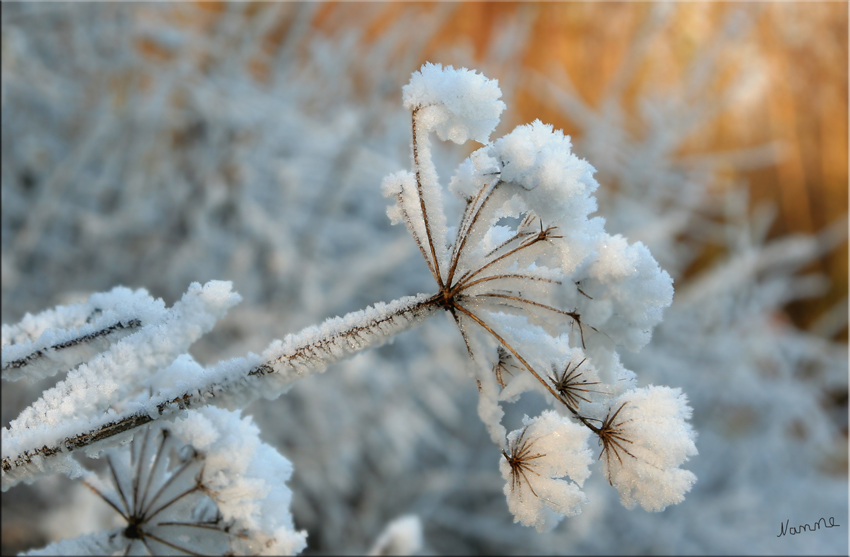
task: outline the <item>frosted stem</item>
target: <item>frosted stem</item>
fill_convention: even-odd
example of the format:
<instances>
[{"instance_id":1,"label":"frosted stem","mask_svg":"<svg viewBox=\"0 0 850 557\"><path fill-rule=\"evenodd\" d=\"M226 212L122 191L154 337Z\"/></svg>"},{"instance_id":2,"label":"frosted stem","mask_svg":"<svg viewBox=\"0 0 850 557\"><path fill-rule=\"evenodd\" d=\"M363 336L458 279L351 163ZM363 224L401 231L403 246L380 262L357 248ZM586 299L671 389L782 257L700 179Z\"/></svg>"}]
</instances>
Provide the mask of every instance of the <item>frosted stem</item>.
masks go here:
<instances>
[{"instance_id":1,"label":"frosted stem","mask_svg":"<svg viewBox=\"0 0 850 557\"><path fill-rule=\"evenodd\" d=\"M380 303L357 312L330 319L318 327L311 327L273 343L263 354L223 361L205 370L190 387L181 391L163 392L131 410L116 414L104 414L95 419L69 420L65 426L47 431L43 429L28 429L13 437L3 428L2 491L6 490L23 480L30 482L42 476L68 467L67 459L71 452L134 430L158 419L172 418L183 410L210 404L228 407L243 407L260 397L275 398L287 391L296 380L325 370L329 364L387 341L395 335L419 324L438 310L437 296L420 295L402 298L386 304Z\"/></svg>"},{"instance_id":2,"label":"frosted stem","mask_svg":"<svg viewBox=\"0 0 850 557\"><path fill-rule=\"evenodd\" d=\"M430 158L430 149L427 144L427 137L421 140L425 143L420 145L420 135L417 129L417 121L420 109L418 108L412 111L412 143L413 161L416 179L417 189L421 210L431 256L434 266L433 271L441 291L444 286L431 228L431 223L429 222L423 190L423 173L427 174L427 180L436 182ZM423 170L423 165L420 161L420 151L425 151L428 162L427 166Z\"/></svg>"}]
</instances>

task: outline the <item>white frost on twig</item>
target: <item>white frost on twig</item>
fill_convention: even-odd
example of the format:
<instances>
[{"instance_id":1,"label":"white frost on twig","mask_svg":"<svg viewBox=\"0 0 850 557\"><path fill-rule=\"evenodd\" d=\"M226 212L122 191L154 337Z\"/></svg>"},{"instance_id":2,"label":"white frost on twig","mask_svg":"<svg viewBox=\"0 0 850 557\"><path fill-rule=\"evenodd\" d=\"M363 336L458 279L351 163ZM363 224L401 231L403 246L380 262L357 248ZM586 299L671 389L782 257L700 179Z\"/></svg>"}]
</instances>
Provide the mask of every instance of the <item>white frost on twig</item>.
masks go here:
<instances>
[{"instance_id":1,"label":"white frost on twig","mask_svg":"<svg viewBox=\"0 0 850 557\"><path fill-rule=\"evenodd\" d=\"M142 327L160 318L166 309L162 300L155 300L143 289L132 291L123 287L117 287L108 292L92 294L87 302L58 307L33 315L27 313L18 324L2 326L2 379L14 381L24 378L35 380L75 367Z\"/></svg>"}]
</instances>

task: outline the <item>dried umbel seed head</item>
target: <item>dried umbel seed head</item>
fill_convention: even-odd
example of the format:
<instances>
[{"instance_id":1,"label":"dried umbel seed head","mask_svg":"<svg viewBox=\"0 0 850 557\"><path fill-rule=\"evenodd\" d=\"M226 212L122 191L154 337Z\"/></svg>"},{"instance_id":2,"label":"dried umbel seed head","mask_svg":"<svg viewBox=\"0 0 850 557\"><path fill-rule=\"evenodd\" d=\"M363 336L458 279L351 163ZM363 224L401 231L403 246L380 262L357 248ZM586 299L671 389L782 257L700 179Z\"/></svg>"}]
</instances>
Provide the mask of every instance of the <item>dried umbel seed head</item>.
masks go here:
<instances>
[{"instance_id":1,"label":"dried umbel seed head","mask_svg":"<svg viewBox=\"0 0 850 557\"><path fill-rule=\"evenodd\" d=\"M599 437L604 446L603 470L610 482L620 493L624 505L630 508L638 504L648 511L661 511L669 505L681 502L696 480L694 474L679 467L696 454L695 433L687 421L692 414L687 399L680 390L657 386L651 386L628 391L612 401L610 414L600 430Z\"/></svg>"},{"instance_id":2,"label":"dried umbel seed head","mask_svg":"<svg viewBox=\"0 0 850 557\"><path fill-rule=\"evenodd\" d=\"M249 533L238 530L232 521L225 521L204 482L204 455L189 445L185 445L167 429L150 426L137 435L127 448L111 449L105 454L112 490L94 476L90 476L84 483L119 514L126 523L121 533L127 554L156 554L161 553L198 554L204 552L224 553L233 551L233 540L249 540Z\"/></svg>"},{"instance_id":3,"label":"dried umbel seed head","mask_svg":"<svg viewBox=\"0 0 850 557\"><path fill-rule=\"evenodd\" d=\"M549 378L554 388L561 396L564 402L573 410L577 410L579 405L579 400L586 402L592 402L587 396L590 393L602 393L599 389L587 388L596 385L600 385L600 381L590 381L579 368L587 361L586 357L576 364L569 360L560 372L553 366L553 373Z\"/></svg>"},{"instance_id":4,"label":"dried umbel seed head","mask_svg":"<svg viewBox=\"0 0 850 557\"><path fill-rule=\"evenodd\" d=\"M580 488L589 473L588 467L592 461L592 456L586 445L589 431L552 411L546 411L539 418L531 419L526 418L524 427L507 435L508 448L502 451L501 472L507 482L504 491L508 501L509 508L519 522L543 530L556 524L560 516L570 516L580 512L580 505L587 501ZM567 476L572 480L558 479Z\"/></svg>"},{"instance_id":5,"label":"dried umbel seed head","mask_svg":"<svg viewBox=\"0 0 850 557\"><path fill-rule=\"evenodd\" d=\"M604 456L607 465L610 471L612 454L617 460L621 467L623 464L623 456L627 455L632 458L637 458L628 450L627 446L634 443L626 437L626 433L623 427L627 422L627 420L618 420L619 415L628 402L624 402L615 410L609 412L601 426L596 432L599 438L599 443L603 447L599 457L600 461ZM608 477L610 485L614 485L609 473Z\"/></svg>"},{"instance_id":6,"label":"dried umbel seed head","mask_svg":"<svg viewBox=\"0 0 850 557\"><path fill-rule=\"evenodd\" d=\"M640 348L672 299L672 281L643 246L605 232L603 219L589 217L597 208L593 194L598 187L592 166L572 153L570 138L537 120L481 147L459 166L448 188L466 204L456 226L450 229L439 181L431 156L429 133L458 142L472 136L484 143L503 109L496 83L470 71L426 64L404 89L404 103L412 112L412 170L391 175L384 182L384 192L396 201L387 211L394 224L404 221L438 287L426 303L446 310L455 321L473 361L479 393L479 413L495 442L502 445L501 467L510 509L518 521L541 528L550 523L543 508L565 515L577 513L583 496L575 484L554 479L568 472L552 463L565 454L557 448L595 432L599 437L608 471L623 466L624 457L633 459L631 435L625 428L631 418L621 416L626 400L602 418L584 412L627 388L632 375L620 365L616 347ZM501 402L516 400L523 390L539 389L569 417L546 413L506 437ZM569 475L580 484L588 471L573 467Z\"/></svg>"},{"instance_id":7,"label":"dried umbel seed head","mask_svg":"<svg viewBox=\"0 0 850 557\"><path fill-rule=\"evenodd\" d=\"M527 474L533 474L539 477L541 475L534 471L532 461L546 456L545 454L537 453L532 453L532 446L535 440L525 437L529 426L525 426L521 431L518 437L511 442L508 450L503 450L502 453L510 469L510 487L512 492L519 492L523 481L534 496L538 497L529 479Z\"/></svg>"},{"instance_id":8,"label":"dried umbel seed head","mask_svg":"<svg viewBox=\"0 0 850 557\"><path fill-rule=\"evenodd\" d=\"M280 555L300 552L306 546L305 533L294 530L288 508L291 494L285 484L291 465L273 449L259 440L258 431L248 418L241 418L237 412L208 407L191 412L164 427L164 422L157 422L139 431L128 444L104 451L107 473L104 479L90 472L84 484L120 515L124 523L121 527L86 537L61 541L31 553L35 555L116 553L153 555L168 554L193 555Z\"/></svg>"}]
</instances>

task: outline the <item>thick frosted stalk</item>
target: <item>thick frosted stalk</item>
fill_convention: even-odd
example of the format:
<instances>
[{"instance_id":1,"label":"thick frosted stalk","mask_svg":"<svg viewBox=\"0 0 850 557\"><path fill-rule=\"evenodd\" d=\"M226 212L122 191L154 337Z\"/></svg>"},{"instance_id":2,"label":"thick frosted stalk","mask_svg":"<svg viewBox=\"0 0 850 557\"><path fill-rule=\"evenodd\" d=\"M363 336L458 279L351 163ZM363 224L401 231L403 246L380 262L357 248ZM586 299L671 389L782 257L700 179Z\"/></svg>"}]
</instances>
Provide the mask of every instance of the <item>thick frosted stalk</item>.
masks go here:
<instances>
[{"instance_id":1,"label":"thick frosted stalk","mask_svg":"<svg viewBox=\"0 0 850 557\"><path fill-rule=\"evenodd\" d=\"M164 390L157 396L143 402L131 403L124 412L116 413L111 410L94 418L69 419L51 428L30 428L13 434L4 428L2 432L2 491L6 490L22 481L31 482L44 475L61 471L74 473L74 463L69 457L74 450L90 447L95 443L116 440L116 436L130 432L157 419L173 417L183 410L210 404L229 408L242 407L259 397L274 398L287 391L295 380L326 369L329 364L362 350L382 344L393 336L419 323L437 311L437 307L427 295L407 297L386 304L380 303L360 311L329 319L320 326L314 326L275 342L260 356L252 354L247 357L228 360L206 369L201 369L181 383L181 387Z\"/></svg>"}]
</instances>

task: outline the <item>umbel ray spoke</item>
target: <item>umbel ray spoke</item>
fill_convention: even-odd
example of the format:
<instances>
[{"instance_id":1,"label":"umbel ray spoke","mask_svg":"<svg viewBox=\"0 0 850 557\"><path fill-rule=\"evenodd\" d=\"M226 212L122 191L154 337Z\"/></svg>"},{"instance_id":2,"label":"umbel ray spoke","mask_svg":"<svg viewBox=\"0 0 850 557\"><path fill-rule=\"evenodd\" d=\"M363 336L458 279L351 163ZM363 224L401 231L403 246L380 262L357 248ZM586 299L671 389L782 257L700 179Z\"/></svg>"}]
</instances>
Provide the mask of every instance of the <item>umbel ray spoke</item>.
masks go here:
<instances>
[{"instance_id":1,"label":"umbel ray spoke","mask_svg":"<svg viewBox=\"0 0 850 557\"><path fill-rule=\"evenodd\" d=\"M505 248L518 239L522 240L534 234L531 232L524 232L518 231L510 238L506 240L486 254L484 258L489 258L495 254L500 250ZM538 217L532 213L527 215L519 227L519 231L530 227L531 225Z\"/></svg>"},{"instance_id":2,"label":"umbel ray spoke","mask_svg":"<svg viewBox=\"0 0 850 557\"><path fill-rule=\"evenodd\" d=\"M531 305L570 317L578 324L583 348L585 348L585 345L582 326L579 314L575 312L569 312L544 304L516 296L496 293L484 293L477 296L507 299L514 301Z\"/></svg>"},{"instance_id":3,"label":"umbel ray spoke","mask_svg":"<svg viewBox=\"0 0 850 557\"><path fill-rule=\"evenodd\" d=\"M149 533L145 533L143 538L149 538L161 544L176 550L184 553L188 555L197 556L203 556L204 554L195 552L190 550L186 548L181 547L173 543L167 541L153 534Z\"/></svg>"},{"instance_id":4,"label":"umbel ray spoke","mask_svg":"<svg viewBox=\"0 0 850 557\"><path fill-rule=\"evenodd\" d=\"M106 456L107 466L109 469L124 506L127 512L125 516L129 516L133 515L131 506L129 505L124 493L110 456Z\"/></svg>"},{"instance_id":5,"label":"umbel ray spoke","mask_svg":"<svg viewBox=\"0 0 850 557\"><path fill-rule=\"evenodd\" d=\"M156 554L152 549L147 542L146 537L142 536L141 540L143 544L151 556L155 556ZM128 546L128 550L129 552L129 548Z\"/></svg>"},{"instance_id":6,"label":"umbel ray spoke","mask_svg":"<svg viewBox=\"0 0 850 557\"><path fill-rule=\"evenodd\" d=\"M408 223L410 232L422 255L422 256L426 263L435 280L439 283L438 275L426 251L425 245L413 227L411 219L403 204L403 198L401 194L397 194L398 205L401 209L402 215L407 223Z\"/></svg>"},{"instance_id":7,"label":"umbel ray spoke","mask_svg":"<svg viewBox=\"0 0 850 557\"><path fill-rule=\"evenodd\" d=\"M187 527L197 528L205 530L216 531L226 535L237 537L241 539L248 539L249 537L244 534L237 534L231 533L219 527L213 523L201 523L179 522L170 521L172 522L157 522L156 527L166 526Z\"/></svg>"},{"instance_id":8,"label":"umbel ray spoke","mask_svg":"<svg viewBox=\"0 0 850 557\"><path fill-rule=\"evenodd\" d=\"M142 515L148 508L146 505L147 497L153 476L155 475L157 470L167 442L170 434L169 430L165 429L160 430L161 438L160 444L155 457L152 467L150 468L143 492L142 499L137 506L141 509Z\"/></svg>"},{"instance_id":9,"label":"umbel ray spoke","mask_svg":"<svg viewBox=\"0 0 850 557\"><path fill-rule=\"evenodd\" d=\"M129 517L108 497L106 496L99 490L87 481L83 480L83 484L91 490L108 504L126 520L129 521Z\"/></svg>"},{"instance_id":10,"label":"umbel ray spoke","mask_svg":"<svg viewBox=\"0 0 850 557\"><path fill-rule=\"evenodd\" d=\"M413 154L418 195L423 219L431 255L433 260L433 270L440 289L443 290L444 285L439 266L439 262L436 253L430 227L430 223L428 218L421 179L421 173L418 149L417 119L419 108L412 110Z\"/></svg>"},{"instance_id":11,"label":"umbel ray spoke","mask_svg":"<svg viewBox=\"0 0 850 557\"><path fill-rule=\"evenodd\" d=\"M196 485L193 487L188 489L176 496L166 503L162 505L155 511L148 516L145 517L145 520L148 521L161 512L184 497L188 496L188 495L201 489L201 485Z\"/></svg>"},{"instance_id":12,"label":"umbel ray spoke","mask_svg":"<svg viewBox=\"0 0 850 557\"><path fill-rule=\"evenodd\" d=\"M560 285L561 281L550 279L543 277L536 277L531 275L515 274L501 274L481 278L469 283L464 284L459 293L464 291L478 284L491 281L503 279L520 279L545 282Z\"/></svg>"},{"instance_id":13,"label":"umbel ray spoke","mask_svg":"<svg viewBox=\"0 0 850 557\"><path fill-rule=\"evenodd\" d=\"M134 508L141 508L141 504L139 500L139 484L141 480L142 466L149 440L150 434L152 428L148 427L146 429L142 439L141 447L137 456L135 450L131 450L131 464L134 458L137 458L136 465L136 471L133 480L133 502ZM131 449L135 449L135 436L131 444Z\"/></svg>"},{"instance_id":14,"label":"umbel ray spoke","mask_svg":"<svg viewBox=\"0 0 850 557\"><path fill-rule=\"evenodd\" d=\"M461 278L456 286L452 289L454 293L461 290L467 283L486 269L499 262L519 252L547 239L546 237L541 237L541 235L537 235L532 239L488 262L474 271L467 271Z\"/></svg>"},{"instance_id":15,"label":"umbel ray spoke","mask_svg":"<svg viewBox=\"0 0 850 557\"><path fill-rule=\"evenodd\" d=\"M169 485L195 461L191 459L186 461L183 465L164 482L142 512L142 516L146 517L153 516L148 514L154 503Z\"/></svg>"},{"instance_id":16,"label":"umbel ray spoke","mask_svg":"<svg viewBox=\"0 0 850 557\"><path fill-rule=\"evenodd\" d=\"M455 306L454 305L449 307L449 310L457 325L462 337L466 347L469 356L473 359L473 352L469 340L468 336L464 328L461 320L457 313Z\"/></svg>"},{"instance_id":17,"label":"umbel ray spoke","mask_svg":"<svg viewBox=\"0 0 850 557\"><path fill-rule=\"evenodd\" d=\"M465 215L458 233L459 242L455 242L456 249L454 251L451 266L447 280L447 284L451 285L457 266L462 255L468 239L487 202L491 199L493 193L503 181L499 180L488 188L484 198L474 211L466 227L462 226L467 222L466 215ZM480 197L484 189L479 190L479 196L476 200Z\"/></svg>"},{"instance_id":18,"label":"umbel ray spoke","mask_svg":"<svg viewBox=\"0 0 850 557\"><path fill-rule=\"evenodd\" d=\"M454 307L469 317L490 334L521 363L526 370L527 370L559 401L564 402L562 398L531 366L508 342L481 319L470 311L459 304L455 303ZM590 422L590 419L581 415L569 405L565 404L568 410L583 424L597 434L600 430Z\"/></svg>"},{"instance_id":19,"label":"umbel ray spoke","mask_svg":"<svg viewBox=\"0 0 850 557\"><path fill-rule=\"evenodd\" d=\"M459 251L463 249L461 244L465 242L468 235L467 229L473 214L477 212L478 203L484 194L485 189L481 188L476 193L475 197L468 199L464 211L452 249L451 265L447 279L447 284L451 285L459 261L460 255Z\"/></svg>"},{"instance_id":20,"label":"umbel ray spoke","mask_svg":"<svg viewBox=\"0 0 850 557\"><path fill-rule=\"evenodd\" d=\"M481 319L470 311L459 304L455 303L454 307L469 317L489 333L508 350L516 357L519 362L547 388L554 397L559 398L558 394L554 391L526 361L510 344Z\"/></svg>"}]
</instances>

